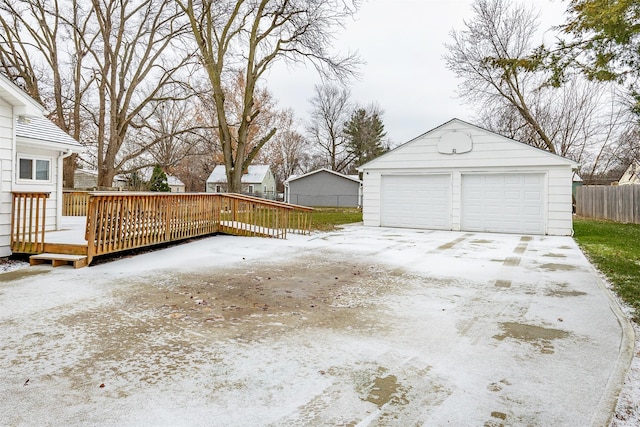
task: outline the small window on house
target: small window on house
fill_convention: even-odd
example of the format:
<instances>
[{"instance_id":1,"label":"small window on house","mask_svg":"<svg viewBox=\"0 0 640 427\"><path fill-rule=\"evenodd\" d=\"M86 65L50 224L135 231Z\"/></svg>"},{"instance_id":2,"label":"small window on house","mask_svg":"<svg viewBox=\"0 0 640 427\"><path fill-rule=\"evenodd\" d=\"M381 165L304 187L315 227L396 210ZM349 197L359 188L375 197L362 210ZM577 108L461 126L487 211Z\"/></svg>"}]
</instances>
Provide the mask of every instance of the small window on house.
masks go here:
<instances>
[{"instance_id":1,"label":"small window on house","mask_svg":"<svg viewBox=\"0 0 640 427\"><path fill-rule=\"evenodd\" d=\"M45 181L50 181L50 167L51 161L47 159L19 158L18 165L19 167L18 176L20 180Z\"/></svg>"},{"instance_id":2,"label":"small window on house","mask_svg":"<svg viewBox=\"0 0 640 427\"><path fill-rule=\"evenodd\" d=\"M221 187L220 185L216 185L215 188L215 192L217 193L221 193L222 191L221 192Z\"/></svg>"},{"instance_id":3,"label":"small window on house","mask_svg":"<svg viewBox=\"0 0 640 427\"><path fill-rule=\"evenodd\" d=\"M254 185L249 185L248 188L248 192L250 193L254 193Z\"/></svg>"}]
</instances>

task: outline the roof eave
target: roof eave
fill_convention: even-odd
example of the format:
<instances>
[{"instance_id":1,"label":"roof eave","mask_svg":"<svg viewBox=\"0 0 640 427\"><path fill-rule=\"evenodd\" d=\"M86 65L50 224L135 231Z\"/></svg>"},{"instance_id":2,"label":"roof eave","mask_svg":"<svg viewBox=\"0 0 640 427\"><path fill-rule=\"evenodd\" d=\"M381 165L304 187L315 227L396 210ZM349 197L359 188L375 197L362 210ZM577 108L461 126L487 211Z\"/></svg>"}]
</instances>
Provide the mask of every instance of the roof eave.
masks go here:
<instances>
[{"instance_id":1,"label":"roof eave","mask_svg":"<svg viewBox=\"0 0 640 427\"><path fill-rule=\"evenodd\" d=\"M16 137L17 142L48 149L57 150L62 150L69 151L75 153L81 153L85 151L83 146L78 143L55 142L44 140L19 136Z\"/></svg>"}]
</instances>

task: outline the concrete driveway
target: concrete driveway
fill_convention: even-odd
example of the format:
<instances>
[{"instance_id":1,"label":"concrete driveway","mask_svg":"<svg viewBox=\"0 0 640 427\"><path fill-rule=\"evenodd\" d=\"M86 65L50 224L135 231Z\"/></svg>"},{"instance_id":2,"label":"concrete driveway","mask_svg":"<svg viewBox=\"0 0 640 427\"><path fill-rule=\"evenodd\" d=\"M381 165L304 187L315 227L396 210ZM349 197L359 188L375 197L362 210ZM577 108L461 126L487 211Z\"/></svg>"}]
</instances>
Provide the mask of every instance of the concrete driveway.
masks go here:
<instances>
[{"instance_id":1,"label":"concrete driveway","mask_svg":"<svg viewBox=\"0 0 640 427\"><path fill-rule=\"evenodd\" d=\"M579 426L607 424L632 355L633 331L572 238L407 230L349 226L337 232L281 240L219 236L81 269L36 267L0 275L0 411L3 425L203 425L310 425L437 425L499 425Z\"/></svg>"}]
</instances>

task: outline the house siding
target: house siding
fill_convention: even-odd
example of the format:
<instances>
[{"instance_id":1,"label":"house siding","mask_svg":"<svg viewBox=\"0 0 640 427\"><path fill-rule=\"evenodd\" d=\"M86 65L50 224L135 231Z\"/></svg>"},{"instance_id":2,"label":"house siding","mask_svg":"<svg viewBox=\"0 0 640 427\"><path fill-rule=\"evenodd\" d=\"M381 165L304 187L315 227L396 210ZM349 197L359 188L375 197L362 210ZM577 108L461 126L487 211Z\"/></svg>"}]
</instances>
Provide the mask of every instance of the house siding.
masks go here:
<instances>
[{"instance_id":1,"label":"house siding","mask_svg":"<svg viewBox=\"0 0 640 427\"><path fill-rule=\"evenodd\" d=\"M14 135L13 124L13 110L10 105L0 98L0 256L4 257L11 254L10 248L11 230L10 232L12 197L12 168L13 162L12 155Z\"/></svg>"},{"instance_id":2,"label":"house siding","mask_svg":"<svg viewBox=\"0 0 640 427\"><path fill-rule=\"evenodd\" d=\"M13 186L13 191L38 192L44 192L51 193L46 203L46 231L52 231L58 228L57 208L58 206L58 185L59 173L57 151L46 149L30 147L29 145L18 141L17 145L16 162L19 154L30 155L40 158L45 158L50 160L50 179L47 183L37 182L31 182L27 183L18 181L16 176Z\"/></svg>"},{"instance_id":3,"label":"house siding","mask_svg":"<svg viewBox=\"0 0 640 427\"><path fill-rule=\"evenodd\" d=\"M570 235L572 231L572 200L571 196L572 166L570 161L498 135L458 121L454 121L409 142L363 166L363 222L365 226L381 226L381 178L385 175L415 175L439 173L451 174L451 230L461 230L461 201L462 176L466 173L500 174L511 173L544 173L544 198L545 234L558 235ZM470 152L458 154L443 154L438 152L437 145L442 135L452 130L461 131L471 136L474 144Z\"/></svg>"}]
</instances>

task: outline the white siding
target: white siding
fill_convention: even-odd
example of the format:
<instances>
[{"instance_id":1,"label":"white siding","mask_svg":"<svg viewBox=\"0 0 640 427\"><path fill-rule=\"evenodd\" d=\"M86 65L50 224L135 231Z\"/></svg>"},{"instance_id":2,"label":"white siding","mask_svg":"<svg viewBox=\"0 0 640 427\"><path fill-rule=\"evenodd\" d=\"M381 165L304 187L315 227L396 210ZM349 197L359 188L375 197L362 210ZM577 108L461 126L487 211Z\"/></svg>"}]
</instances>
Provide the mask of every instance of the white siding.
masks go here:
<instances>
[{"instance_id":1,"label":"white siding","mask_svg":"<svg viewBox=\"0 0 640 427\"><path fill-rule=\"evenodd\" d=\"M363 222L365 226L381 226L381 177L387 175L437 173L451 173L452 192L451 197L451 230L461 230L461 203L462 173L531 173L544 174L546 178L544 185L544 199L545 233L552 235L570 235L572 231L572 207L571 203L572 171L573 162L568 160L476 127L457 120L454 120L401 146L363 166ZM471 136L473 146L470 152L459 154L443 154L438 152L437 145L441 136L452 130L463 131Z\"/></svg>"},{"instance_id":2,"label":"white siding","mask_svg":"<svg viewBox=\"0 0 640 427\"><path fill-rule=\"evenodd\" d=\"M16 173L14 173L14 177L13 191L41 192L47 192L51 194L47 200L46 223L46 231L56 230L58 227L57 221L58 189L57 180L63 178L59 177L58 162L58 151L40 148L36 148L23 144L18 141L17 148L16 159L19 154L32 155L36 157L50 160L50 181L45 183L37 182L32 182L26 183L17 181Z\"/></svg>"},{"instance_id":3,"label":"white siding","mask_svg":"<svg viewBox=\"0 0 640 427\"><path fill-rule=\"evenodd\" d=\"M13 112L12 107L0 98L0 256L7 256L11 254L10 249L10 240L11 206L12 202L11 195L12 187L11 183L12 175L12 166L13 127Z\"/></svg>"}]
</instances>

